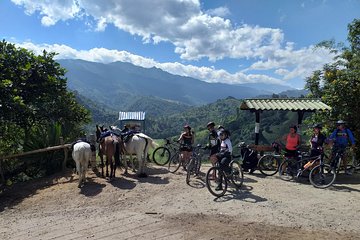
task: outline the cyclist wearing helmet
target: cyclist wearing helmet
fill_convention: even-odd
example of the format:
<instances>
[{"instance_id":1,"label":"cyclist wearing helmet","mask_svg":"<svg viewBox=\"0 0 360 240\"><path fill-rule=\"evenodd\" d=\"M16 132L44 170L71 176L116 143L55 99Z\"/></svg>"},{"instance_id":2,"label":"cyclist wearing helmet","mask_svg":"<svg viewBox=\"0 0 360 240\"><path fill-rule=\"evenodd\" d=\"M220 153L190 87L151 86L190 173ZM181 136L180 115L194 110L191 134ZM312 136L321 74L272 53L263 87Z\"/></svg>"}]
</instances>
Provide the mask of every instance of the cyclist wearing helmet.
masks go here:
<instances>
[{"instance_id":1,"label":"cyclist wearing helmet","mask_svg":"<svg viewBox=\"0 0 360 240\"><path fill-rule=\"evenodd\" d=\"M231 133L227 130L222 130L220 133L221 144L220 145L220 152L216 154L219 165L225 174L229 174L231 173L231 169L229 165L231 161L232 151L232 145L231 141L229 137ZM216 186L216 190L221 190L222 188L222 184L221 179L223 178L220 178L220 183L219 181L217 188Z\"/></svg>"},{"instance_id":2,"label":"cyclist wearing helmet","mask_svg":"<svg viewBox=\"0 0 360 240\"><path fill-rule=\"evenodd\" d=\"M183 161L183 163L187 163L191 156L192 150L192 146L194 142L194 133L195 132L191 131L191 127L189 125L185 125L184 128L184 132L182 132L178 140L177 141L181 143L181 149L180 147L181 155L181 161Z\"/></svg>"},{"instance_id":3,"label":"cyclist wearing helmet","mask_svg":"<svg viewBox=\"0 0 360 240\"><path fill-rule=\"evenodd\" d=\"M209 122L207 125L207 129L209 130L208 141L207 147L206 148L210 149L210 156L209 158L212 164L214 165L217 160L216 154L220 151L220 141L217 133L215 129L215 123L213 122Z\"/></svg>"},{"instance_id":4,"label":"cyclist wearing helmet","mask_svg":"<svg viewBox=\"0 0 360 240\"><path fill-rule=\"evenodd\" d=\"M218 137L220 138L220 135L221 131L225 130L223 126L222 125L218 125L217 130Z\"/></svg>"},{"instance_id":5,"label":"cyclist wearing helmet","mask_svg":"<svg viewBox=\"0 0 360 240\"><path fill-rule=\"evenodd\" d=\"M333 155L338 152L342 152L344 153L343 158L343 163L346 170L347 165L347 161L345 151L350 142L353 148L355 145L355 140L353 134L351 130L345 127L345 122L342 120L338 120L336 123L337 129L335 129L329 138L333 143L332 151ZM349 174L351 173L347 172L345 172Z\"/></svg>"},{"instance_id":6,"label":"cyclist wearing helmet","mask_svg":"<svg viewBox=\"0 0 360 240\"><path fill-rule=\"evenodd\" d=\"M321 133L322 127L322 125L320 124L314 124L313 127L313 132L314 132L311 138L310 139L310 143L311 149L310 156L313 157L320 155L322 152L322 147L326 140L326 136L325 135Z\"/></svg>"}]
</instances>

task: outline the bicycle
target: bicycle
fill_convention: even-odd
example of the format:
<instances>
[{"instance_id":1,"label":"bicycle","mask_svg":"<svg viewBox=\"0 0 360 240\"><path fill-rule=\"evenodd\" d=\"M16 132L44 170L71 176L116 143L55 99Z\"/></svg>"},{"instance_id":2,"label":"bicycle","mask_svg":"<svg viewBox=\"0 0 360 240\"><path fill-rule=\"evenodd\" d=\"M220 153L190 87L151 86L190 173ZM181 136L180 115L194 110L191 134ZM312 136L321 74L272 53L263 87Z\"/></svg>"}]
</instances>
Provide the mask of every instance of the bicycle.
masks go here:
<instances>
[{"instance_id":1,"label":"bicycle","mask_svg":"<svg viewBox=\"0 0 360 240\"><path fill-rule=\"evenodd\" d=\"M315 187L322 188L326 188L330 186L335 182L336 178L336 177L342 169L341 167L341 163L344 157L346 150L347 149L339 149L337 150L336 150L330 165L326 164L323 163L318 166L312 170L311 175L313 175L313 181L311 178L312 183ZM354 171L358 168L360 168L359 163L357 163L353 155L352 163L347 169L343 169L346 173L350 170ZM327 181L324 180L326 179Z\"/></svg>"},{"instance_id":2,"label":"bicycle","mask_svg":"<svg viewBox=\"0 0 360 240\"><path fill-rule=\"evenodd\" d=\"M274 149L273 153L262 156L259 160L258 164L258 168L261 173L266 176L272 176L276 174L279 170L279 167L281 163L285 158L284 153L281 149L279 144L275 142L272 145Z\"/></svg>"},{"instance_id":3,"label":"bicycle","mask_svg":"<svg viewBox=\"0 0 360 240\"><path fill-rule=\"evenodd\" d=\"M174 173L182 166L185 171L187 171L187 166L189 162L190 159L186 160L182 160L181 157L181 150L180 152L181 147L185 146L187 145L180 144L180 146L179 148L174 151L176 151L173 155L168 163L168 168L169 172Z\"/></svg>"},{"instance_id":4,"label":"bicycle","mask_svg":"<svg viewBox=\"0 0 360 240\"><path fill-rule=\"evenodd\" d=\"M191 176L196 175L194 176L198 176L200 172L201 163L200 152L201 146L199 143L193 150L191 157L186 167L187 172L186 179L186 183L189 184Z\"/></svg>"},{"instance_id":5,"label":"bicycle","mask_svg":"<svg viewBox=\"0 0 360 240\"><path fill-rule=\"evenodd\" d=\"M319 161L325 156L322 152L320 155L311 157L307 155L309 153L305 152L298 152L299 154L297 158L287 158L280 164L279 171L279 176L282 180L289 181L294 179L297 180L302 176L305 171L310 170L319 164ZM309 176L309 181L310 179L310 174Z\"/></svg>"},{"instance_id":6,"label":"bicycle","mask_svg":"<svg viewBox=\"0 0 360 240\"><path fill-rule=\"evenodd\" d=\"M351 152L352 153L351 164L349 166L348 171L352 174L353 174L358 171L360 170L360 161L359 161L355 158L355 154L352 150Z\"/></svg>"},{"instance_id":7,"label":"bicycle","mask_svg":"<svg viewBox=\"0 0 360 240\"><path fill-rule=\"evenodd\" d=\"M157 147L154 151L152 155L153 162L160 166L163 166L169 163L170 159L172 159L172 157L178 155L179 153L179 144L175 141L171 141L171 140L166 138L165 141L165 145L163 146Z\"/></svg>"},{"instance_id":8,"label":"bicycle","mask_svg":"<svg viewBox=\"0 0 360 240\"><path fill-rule=\"evenodd\" d=\"M315 187L318 188L326 188L332 185L336 178L336 170L330 165L325 163L324 158L322 157L318 160L319 164L318 165L311 169L309 176L310 183Z\"/></svg>"},{"instance_id":9,"label":"bicycle","mask_svg":"<svg viewBox=\"0 0 360 240\"><path fill-rule=\"evenodd\" d=\"M206 184L207 188L212 195L216 197L220 197L224 195L226 192L228 187L228 183L230 182L234 185L236 189L238 189L242 186L243 182L243 171L240 162L236 160L232 160L229 165L231 169L231 173L227 174L221 169L218 162L212 167L207 171L206 178ZM219 190L219 183L221 183L221 187Z\"/></svg>"}]
</instances>

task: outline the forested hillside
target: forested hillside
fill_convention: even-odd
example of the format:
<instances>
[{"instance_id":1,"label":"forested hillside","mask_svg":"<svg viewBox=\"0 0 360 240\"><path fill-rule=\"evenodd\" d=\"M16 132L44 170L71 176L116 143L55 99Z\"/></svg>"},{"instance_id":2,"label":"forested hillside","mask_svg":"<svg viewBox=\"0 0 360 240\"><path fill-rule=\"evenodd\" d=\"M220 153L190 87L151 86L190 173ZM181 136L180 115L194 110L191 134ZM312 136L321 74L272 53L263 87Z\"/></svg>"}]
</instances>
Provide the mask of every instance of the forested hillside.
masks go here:
<instances>
[{"instance_id":1,"label":"forested hillside","mask_svg":"<svg viewBox=\"0 0 360 240\"><path fill-rule=\"evenodd\" d=\"M214 121L217 125L221 124L230 130L232 134L231 138L235 144L244 141L250 143L254 143L254 129L255 115L248 111L242 111L239 107L243 100L230 97L225 99L220 99L213 103L197 107L193 107L179 108L177 112L174 110L166 110L166 106L162 106L164 111L159 114L147 113L146 122L146 133L156 139L160 139L169 137L176 138L180 135L184 125L188 124L192 127L196 134L196 142L204 144L206 141L208 132L205 125L210 121ZM264 111L261 116L261 129L260 144L269 144L274 140L278 138L287 132L289 125L297 123L297 114L293 112L279 111ZM93 113L93 124L88 126L88 131L93 131L95 124L100 124L109 125L115 123L118 116L116 112L110 112L94 104L84 104Z\"/></svg>"}]
</instances>

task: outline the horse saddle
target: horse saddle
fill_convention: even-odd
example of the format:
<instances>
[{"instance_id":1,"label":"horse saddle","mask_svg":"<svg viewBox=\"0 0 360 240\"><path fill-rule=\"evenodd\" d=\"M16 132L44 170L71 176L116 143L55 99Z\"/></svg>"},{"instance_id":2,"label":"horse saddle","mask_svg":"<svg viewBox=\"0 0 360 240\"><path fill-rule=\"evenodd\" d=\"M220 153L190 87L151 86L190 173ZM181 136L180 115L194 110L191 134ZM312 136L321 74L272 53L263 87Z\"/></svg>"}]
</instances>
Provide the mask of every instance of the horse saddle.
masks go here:
<instances>
[{"instance_id":1,"label":"horse saddle","mask_svg":"<svg viewBox=\"0 0 360 240\"><path fill-rule=\"evenodd\" d=\"M130 133L126 135L124 135L123 134L122 139L124 143L127 143L134 135L134 133Z\"/></svg>"}]
</instances>

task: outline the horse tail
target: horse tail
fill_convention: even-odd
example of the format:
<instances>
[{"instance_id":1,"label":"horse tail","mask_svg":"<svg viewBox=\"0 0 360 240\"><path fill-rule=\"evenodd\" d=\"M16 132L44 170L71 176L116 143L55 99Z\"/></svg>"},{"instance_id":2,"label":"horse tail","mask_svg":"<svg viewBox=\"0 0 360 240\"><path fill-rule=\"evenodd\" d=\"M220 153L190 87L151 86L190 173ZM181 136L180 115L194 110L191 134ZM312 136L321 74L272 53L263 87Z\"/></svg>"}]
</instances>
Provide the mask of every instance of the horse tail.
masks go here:
<instances>
[{"instance_id":1,"label":"horse tail","mask_svg":"<svg viewBox=\"0 0 360 240\"><path fill-rule=\"evenodd\" d=\"M148 143L149 145L148 140L147 138L143 138L145 139L145 145L143 153L145 158L146 156L146 155L148 151Z\"/></svg>"},{"instance_id":2,"label":"horse tail","mask_svg":"<svg viewBox=\"0 0 360 240\"><path fill-rule=\"evenodd\" d=\"M149 145L150 147L155 149L156 148L158 147L157 143L150 137L142 133L138 133L140 134L136 134L136 135L145 139L148 141L149 141L150 144Z\"/></svg>"}]
</instances>

